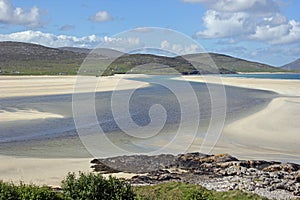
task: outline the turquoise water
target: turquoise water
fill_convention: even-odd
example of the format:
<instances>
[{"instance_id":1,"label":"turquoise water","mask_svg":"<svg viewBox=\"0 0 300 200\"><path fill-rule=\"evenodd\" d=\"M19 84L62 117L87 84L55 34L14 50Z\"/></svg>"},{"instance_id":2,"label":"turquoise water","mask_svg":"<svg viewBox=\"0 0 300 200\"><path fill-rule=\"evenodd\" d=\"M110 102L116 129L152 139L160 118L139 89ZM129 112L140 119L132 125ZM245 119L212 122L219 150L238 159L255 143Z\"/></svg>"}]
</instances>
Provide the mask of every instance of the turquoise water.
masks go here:
<instances>
[{"instance_id":1,"label":"turquoise water","mask_svg":"<svg viewBox=\"0 0 300 200\"><path fill-rule=\"evenodd\" d=\"M249 78L253 78L270 79L285 79L300 80L300 74L279 74L275 73L277 74L226 74L221 76L228 77L236 77Z\"/></svg>"}]
</instances>

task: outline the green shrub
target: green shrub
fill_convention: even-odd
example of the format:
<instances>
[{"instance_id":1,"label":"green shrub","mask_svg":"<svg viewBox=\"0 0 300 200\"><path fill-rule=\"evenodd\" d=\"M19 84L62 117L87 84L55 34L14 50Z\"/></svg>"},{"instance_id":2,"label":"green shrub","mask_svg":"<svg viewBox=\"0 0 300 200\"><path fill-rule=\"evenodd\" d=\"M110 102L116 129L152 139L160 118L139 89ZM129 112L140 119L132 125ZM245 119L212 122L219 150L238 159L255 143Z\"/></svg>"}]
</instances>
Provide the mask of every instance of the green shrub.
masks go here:
<instances>
[{"instance_id":1,"label":"green shrub","mask_svg":"<svg viewBox=\"0 0 300 200\"><path fill-rule=\"evenodd\" d=\"M101 174L85 173L79 172L79 177L76 177L75 173L69 173L66 178L62 182L62 187L63 193L67 199L72 199L76 200L83 199L96 200L101 199L105 200L130 199L134 199L135 196L132 190L131 185L127 183L123 180L114 178L110 176L107 180Z\"/></svg>"},{"instance_id":2,"label":"green shrub","mask_svg":"<svg viewBox=\"0 0 300 200\"><path fill-rule=\"evenodd\" d=\"M22 183L19 184L21 185L16 186L11 183L5 183L2 181L0 181L0 200L58 200L63 198L57 193L56 193L46 186L40 187L33 185L26 185Z\"/></svg>"},{"instance_id":3,"label":"green shrub","mask_svg":"<svg viewBox=\"0 0 300 200\"><path fill-rule=\"evenodd\" d=\"M18 199L18 196L17 189L13 184L9 183L5 183L2 181L0 181L0 200L13 200Z\"/></svg>"},{"instance_id":4,"label":"green shrub","mask_svg":"<svg viewBox=\"0 0 300 200\"><path fill-rule=\"evenodd\" d=\"M18 189L17 189L20 199L25 200L58 200L63 198L59 196L59 194L53 191L48 187L46 186L40 187L33 185L26 185L21 183L18 187Z\"/></svg>"}]
</instances>

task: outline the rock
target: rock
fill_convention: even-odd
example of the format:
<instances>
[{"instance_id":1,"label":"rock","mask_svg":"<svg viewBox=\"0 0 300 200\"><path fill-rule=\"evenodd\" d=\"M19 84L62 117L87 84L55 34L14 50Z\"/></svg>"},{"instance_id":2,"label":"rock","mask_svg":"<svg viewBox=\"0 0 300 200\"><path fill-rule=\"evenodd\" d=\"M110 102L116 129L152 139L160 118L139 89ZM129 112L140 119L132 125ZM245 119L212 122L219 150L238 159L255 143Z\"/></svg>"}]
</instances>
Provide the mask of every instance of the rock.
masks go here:
<instances>
[{"instance_id":1,"label":"rock","mask_svg":"<svg viewBox=\"0 0 300 200\"><path fill-rule=\"evenodd\" d=\"M94 161L92 162L97 164L90 167L93 169L94 169L94 171L102 173L115 173L120 172L120 171L110 167L97 160L98 161L92 160Z\"/></svg>"},{"instance_id":2,"label":"rock","mask_svg":"<svg viewBox=\"0 0 300 200\"><path fill-rule=\"evenodd\" d=\"M276 189L285 189L285 184L283 183L277 183L275 186Z\"/></svg>"},{"instance_id":3,"label":"rock","mask_svg":"<svg viewBox=\"0 0 300 200\"><path fill-rule=\"evenodd\" d=\"M202 165L203 163L207 164L211 163L214 164L227 162L232 161L237 161L239 160L235 158L228 154L209 155L198 153L190 153L186 154L181 154L178 156L178 160L179 166L186 169L186 168L191 169L197 169L201 167L206 167Z\"/></svg>"},{"instance_id":4,"label":"rock","mask_svg":"<svg viewBox=\"0 0 300 200\"><path fill-rule=\"evenodd\" d=\"M91 160L93 170L101 172L120 172L118 171L137 173L147 173L147 175L133 176L130 181L134 184L157 184L161 182L172 181L178 181L188 183L201 185L211 189L222 191L238 189L249 191L272 198L283 197L291 198L300 195L300 169L299 165L291 163L282 163L271 161L254 160L244 161L237 160L236 158L227 154L209 155L195 152L197 153L193 153L181 154L177 156L166 154L155 156L138 155L128 156L120 156L112 158L98 159Z\"/></svg>"},{"instance_id":5,"label":"rock","mask_svg":"<svg viewBox=\"0 0 300 200\"><path fill-rule=\"evenodd\" d=\"M260 170L273 164L280 164L279 162L271 161L272 162L261 160L250 160L248 161L243 161L239 164L242 166L248 168L255 168Z\"/></svg>"},{"instance_id":6,"label":"rock","mask_svg":"<svg viewBox=\"0 0 300 200\"><path fill-rule=\"evenodd\" d=\"M118 171L126 172L131 173L146 173L148 172L166 168L166 166L176 166L176 156L168 154L160 154L162 155L152 156L143 155L121 156L116 157L101 159L95 159L91 162L95 164L93 168L94 168L96 172L98 168L96 166L100 163L109 167Z\"/></svg>"},{"instance_id":7,"label":"rock","mask_svg":"<svg viewBox=\"0 0 300 200\"><path fill-rule=\"evenodd\" d=\"M247 187L248 191L254 191L256 187L254 186L256 185L250 185Z\"/></svg>"},{"instance_id":8,"label":"rock","mask_svg":"<svg viewBox=\"0 0 300 200\"><path fill-rule=\"evenodd\" d=\"M288 163L284 164L274 164L267 167L263 168L263 171L270 172L275 172L282 171L291 173L292 172L298 171L300 169L300 165L291 163Z\"/></svg>"},{"instance_id":9,"label":"rock","mask_svg":"<svg viewBox=\"0 0 300 200\"><path fill-rule=\"evenodd\" d=\"M297 183L300 183L300 174L296 174L298 175L294 175L296 176L294 177Z\"/></svg>"},{"instance_id":10,"label":"rock","mask_svg":"<svg viewBox=\"0 0 300 200\"><path fill-rule=\"evenodd\" d=\"M222 163L232 161L238 161L238 159L228 154L216 154L218 155L213 155L208 157L202 158L200 160L201 162L216 163Z\"/></svg>"}]
</instances>

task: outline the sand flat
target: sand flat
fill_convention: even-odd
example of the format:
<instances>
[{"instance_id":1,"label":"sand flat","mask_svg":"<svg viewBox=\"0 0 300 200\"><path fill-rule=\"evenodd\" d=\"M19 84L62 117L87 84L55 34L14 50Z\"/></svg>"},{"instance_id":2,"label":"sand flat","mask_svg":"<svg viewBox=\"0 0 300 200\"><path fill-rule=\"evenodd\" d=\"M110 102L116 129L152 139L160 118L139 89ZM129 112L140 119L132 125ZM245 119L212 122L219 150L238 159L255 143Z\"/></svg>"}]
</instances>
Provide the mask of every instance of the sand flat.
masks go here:
<instances>
[{"instance_id":1,"label":"sand flat","mask_svg":"<svg viewBox=\"0 0 300 200\"><path fill-rule=\"evenodd\" d=\"M183 76L183 78L176 78L179 80L183 80L199 82L213 83L220 84L220 83L225 85L232 86L247 88L254 89L258 89L272 91L278 93L282 95L295 96L299 96L300 98L300 80L274 79L266 79L250 78L228 77L205 76Z\"/></svg>"},{"instance_id":2,"label":"sand flat","mask_svg":"<svg viewBox=\"0 0 300 200\"><path fill-rule=\"evenodd\" d=\"M61 182L68 172L79 172L77 171L87 172L91 171L90 164L90 158L76 159L51 159L33 158L29 158L6 156L0 156L0 179L4 181L17 183L17 184L21 181L27 183L33 183L39 185L45 185L59 186Z\"/></svg>"},{"instance_id":3,"label":"sand flat","mask_svg":"<svg viewBox=\"0 0 300 200\"><path fill-rule=\"evenodd\" d=\"M190 81L213 83L221 83L225 85L240 87L273 91L278 93L279 97L274 99L262 110L244 118L238 120L224 127L221 138L213 152L217 153L225 151L241 158L254 159L283 160L299 162L300 158L300 150L299 146L300 140L300 122L300 80L263 79L230 77L223 77L220 79L216 79L215 77L185 76L184 79Z\"/></svg>"},{"instance_id":4,"label":"sand flat","mask_svg":"<svg viewBox=\"0 0 300 200\"><path fill-rule=\"evenodd\" d=\"M47 95L68 94L72 94L74 91L75 85L78 79L78 76L0 76L0 98L16 97L37 96ZM148 83L138 81L125 79L126 78L135 77L139 76L140 77L145 75L114 75L116 76L101 77L89 76L84 79L85 87L85 91L94 91L99 92L108 91L112 91L116 89L120 90L124 90L131 89L139 87L145 87L149 85Z\"/></svg>"},{"instance_id":5,"label":"sand flat","mask_svg":"<svg viewBox=\"0 0 300 200\"><path fill-rule=\"evenodd\" d=\"M295 154L300 155L300 149L299 144L300 140L300 136L299 132L300 128L299 118L300 108L300 98L276 98L264 109L258 112L230 124L224 128L224 133L230 139L238 142L238 143L246 145L250 143L254 146L261 146L268 149L275 149L282 152L286 151L290 151Z\"/></svg>"}]
</instances>

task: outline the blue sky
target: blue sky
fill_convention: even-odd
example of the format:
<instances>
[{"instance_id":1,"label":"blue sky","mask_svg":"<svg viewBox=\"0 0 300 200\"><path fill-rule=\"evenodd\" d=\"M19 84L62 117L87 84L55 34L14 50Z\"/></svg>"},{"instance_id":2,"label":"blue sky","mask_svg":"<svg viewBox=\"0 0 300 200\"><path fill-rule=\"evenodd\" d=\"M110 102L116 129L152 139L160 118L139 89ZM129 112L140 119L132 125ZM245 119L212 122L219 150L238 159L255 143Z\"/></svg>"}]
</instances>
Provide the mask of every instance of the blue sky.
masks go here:
<instances>
[{"instance_id":1,"label":"blue sky","mask_svg":"<svg viewBox=\"0 0 300 200\"><path fill-rule=\"evenodd\" d=\"M14 0L0 0L0 42L9 40L36 43L43 45L55 47L64 46L93 47L102 41L104 37L111 37L123 31L140 27L159 27L172 29L183 33L193 38L207 51L226 54L246 59L270 64L275 66L279 66L292 61L300 57L300 1L294 0L178 0L110 0L68 0L60 1L56 0L48 1L28 0L24 1Z\"/></svg>"}]
</instances>

